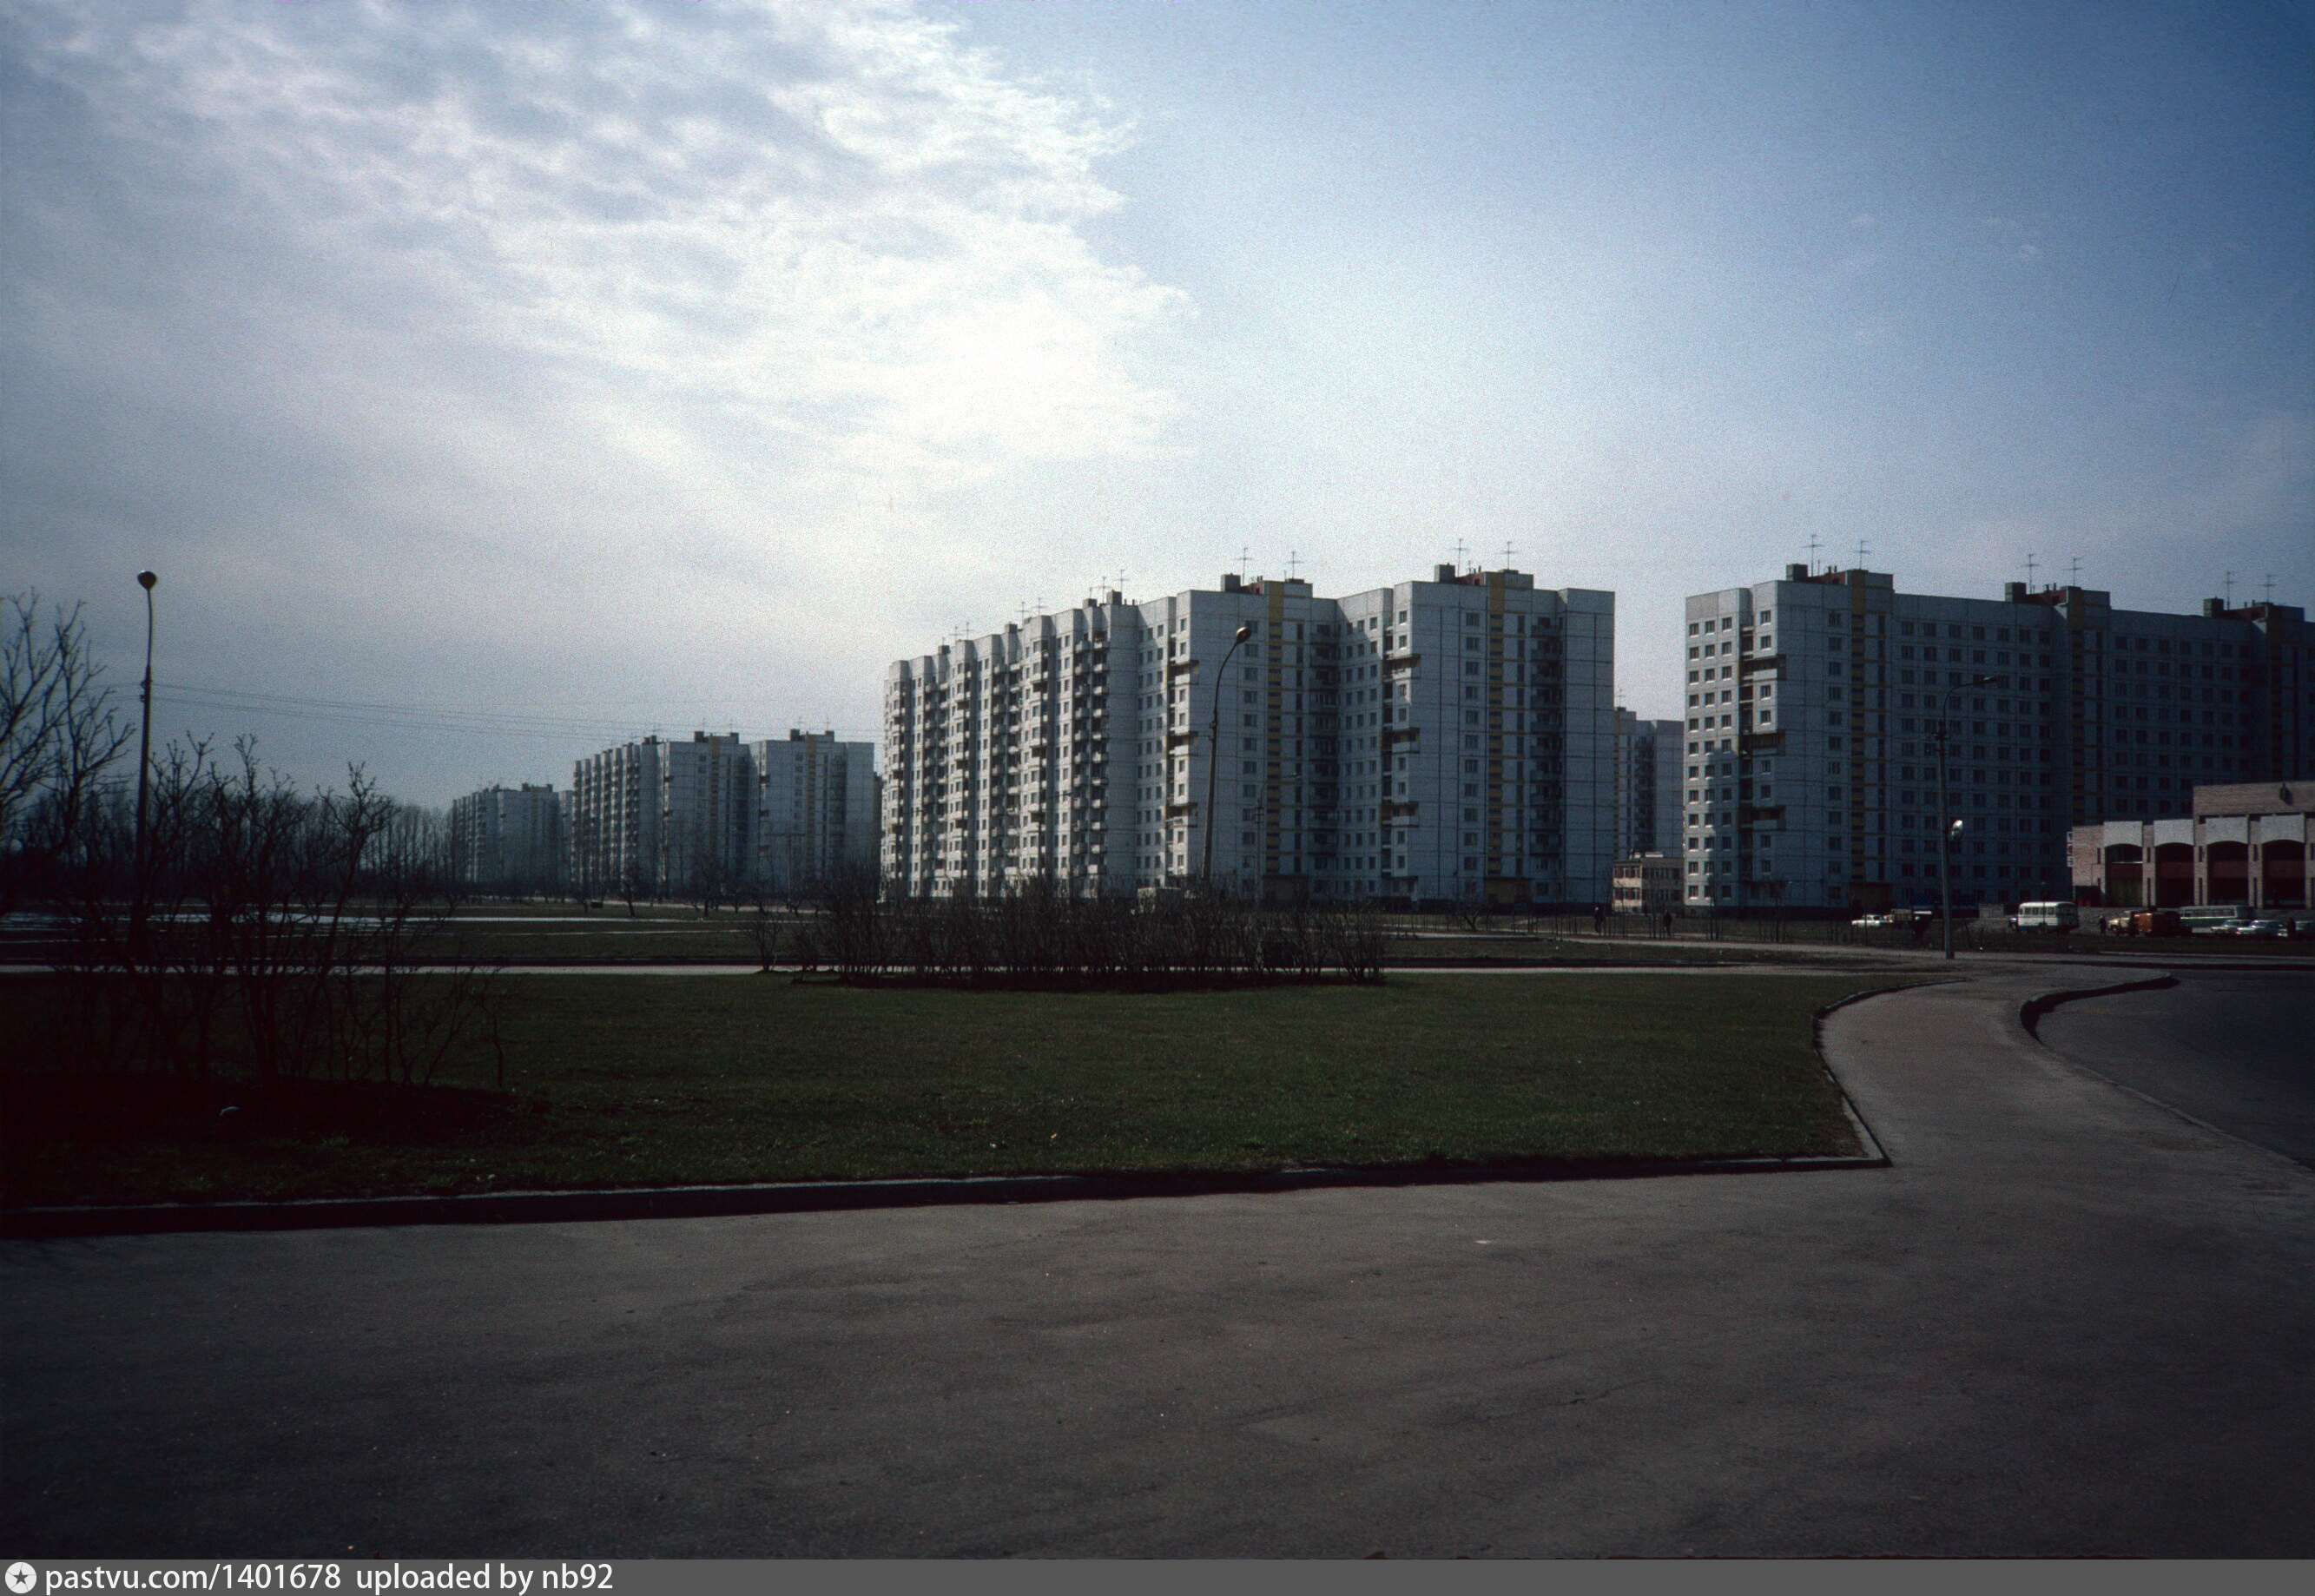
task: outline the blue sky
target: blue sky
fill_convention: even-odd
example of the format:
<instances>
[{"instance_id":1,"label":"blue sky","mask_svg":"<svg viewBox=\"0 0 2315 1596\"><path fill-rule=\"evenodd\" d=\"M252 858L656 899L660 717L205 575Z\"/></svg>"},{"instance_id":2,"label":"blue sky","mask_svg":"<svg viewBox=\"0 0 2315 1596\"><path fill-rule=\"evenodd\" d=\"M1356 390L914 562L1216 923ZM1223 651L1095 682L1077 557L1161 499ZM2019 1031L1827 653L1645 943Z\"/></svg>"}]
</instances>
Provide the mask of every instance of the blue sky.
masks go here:
<instances>
[{"instance_id":1,"label":"blue sky","mask_svg":"<svg viewBox=\"0 0 2315 1596\"><path fill-rule=\"evenodd\" d=\"M1467 553L1619 595L1619 686L1642 713L1674 712L1681 597L1856 551L1911 590L1975 592L2071 568L2126 606L2188 608L2207 594L2315 600L2315 107L2306 6L1445 5L1060 0L838 5L193 1L99 8L19 0L0 16L5 238L0 241L0 586L83 599L124 685L135 678L138 565L164 572L163 732L250 732L302 780L361 758L395 791L432 802L493 780L567 780L571 758L633 732L825 725L871 736L888 661L1106 583L1143 598L1288 561L1331 591L1396 581Z\"/></svg>"}]
</instances>

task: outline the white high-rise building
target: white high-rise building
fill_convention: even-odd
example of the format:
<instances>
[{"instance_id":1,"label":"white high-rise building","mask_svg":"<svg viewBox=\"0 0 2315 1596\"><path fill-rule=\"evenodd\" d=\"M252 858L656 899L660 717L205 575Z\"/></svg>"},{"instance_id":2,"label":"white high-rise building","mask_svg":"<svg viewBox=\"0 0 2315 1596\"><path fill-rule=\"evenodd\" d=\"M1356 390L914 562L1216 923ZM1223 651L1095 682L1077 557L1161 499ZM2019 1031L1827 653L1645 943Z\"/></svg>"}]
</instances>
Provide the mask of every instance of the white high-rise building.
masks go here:
<instances>
[{"instance_id":1,"label":"white high-rise building","mask_svg":"<svg viewBox=\"0 0 2315 1596\"><path fill-rule=\"evenodd\" d=\"M748 826L754 802L748 753L737 733L713 735L701 732L688 741L670 740L661 742L657 882L662 893L725 892L741 883L748 855Z\"/></svg>"},{"instance_id":2,"label":"white high-rise building","mask_svg":"<svg viewBox=\"0 0 2315 1596\"><path fill-rule=\"evenodd\" d=\"M877 868L878 807L874 745L864 742L838 742L831 735L791 730L785 740L764 740L749 745L753 800L749 829L749 879L780 895L796 894L860 872L873 876Z\"/></svg>"},{"instance_id":3,"label":"white high-rise building","mask_svg":"<svg viewBox=\"0 0 2315 1596\"><path fill-rule=\"evenodd\" d=\"M513 790L495 785L452 801L449 817L453 873L463 886L487 891L520 892L557 891L562 883L566 851L562 800L551 785L525 784Z\"/></svg>"},{"instance_id":4,"label":"white high-rise building","mask_svg":"<svg viewBox=\"0 0 2315 1596\"><path fill-rule=\"evenodd\" d=\"M1208 865L1217 884L1238 895L1501 904L1604 900L1616 840L1612 594L1539 589L1517 571L1459 573L1442 565L1432 579L1327 599L1299 581L1222 579L1220 588L1130 605L1118 594L894 664L888 674L884 719L883 864L890 890L915 894L995 895L1035 878L1078 893L1118 893L1196 882Z\"/></svg>"},{"instance_id":5,"label":"white high-rise building","mask_svg":"<svg viewBox=\"0 0 2315 1596\"><path fill-rule=\"evenodd\" d=\"M1890 575L1861 570L1814 573L1796 564L1781 580L1687 599L1682 901L1690 907L1774 905L1865 909L1929 903L1937 895L1940 730L1945 746L1944 824L1963 823L1950 859L1956 903L2069 897L2068 827L2119 815L2151 818L2186 812L2195 784L2284 778L2307 766L2315 665L2302 610L2272 603L2232 608L2213 598L2195 615L2117 611L2103 590L2008 583L2001 600L1899 594Z\"/></svg>"},{"instance_id":6,"label":"white high-rise building","mask_svg":"<svg viewBox=\"0 0 2315 1596\"><path fill-rule=\"evenodd\" d=\"M575 762L568 809L569 879L573 891L585 897L654 894L659 889L659 820L661 806L661 740L655 736L611 748Z\"/></svg>"}]
</instances>

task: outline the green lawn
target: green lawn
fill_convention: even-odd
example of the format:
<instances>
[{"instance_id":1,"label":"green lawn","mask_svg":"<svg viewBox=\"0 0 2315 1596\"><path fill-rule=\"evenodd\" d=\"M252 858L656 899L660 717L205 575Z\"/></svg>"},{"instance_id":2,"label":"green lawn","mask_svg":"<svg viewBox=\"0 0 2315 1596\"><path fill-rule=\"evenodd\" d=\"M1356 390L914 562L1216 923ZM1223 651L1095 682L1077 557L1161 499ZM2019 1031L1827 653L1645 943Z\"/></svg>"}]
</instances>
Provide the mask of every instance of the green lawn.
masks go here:
<instances>
[{"instance_id":1,"label":"green lawn","mask_svg":"<svg viewBox=\"0 0 2315 1596\"><path fill-rule=\"evenodd\" d=\"M757 976L510 977L510 1102L467 1098L465 1116L401 1132L248 1134L208 1098L151 1130L104 1136L47 1111L22 1078L11 1079L4 1197L7 1203L303 1196L1007 1173L1250 1171L1305 1165L1383 1166L1550 1158L1644 1158L1849 1153L1856 1148L1812 1043L1812 1014L1841 996L1893 983L1863 976L1398 976L1383 987L1290 987L1228 993L1089 994L858 989ZM22 1022L46 985L32 980L0 983L0 1026Z\"/></svg>"}]
</instances>

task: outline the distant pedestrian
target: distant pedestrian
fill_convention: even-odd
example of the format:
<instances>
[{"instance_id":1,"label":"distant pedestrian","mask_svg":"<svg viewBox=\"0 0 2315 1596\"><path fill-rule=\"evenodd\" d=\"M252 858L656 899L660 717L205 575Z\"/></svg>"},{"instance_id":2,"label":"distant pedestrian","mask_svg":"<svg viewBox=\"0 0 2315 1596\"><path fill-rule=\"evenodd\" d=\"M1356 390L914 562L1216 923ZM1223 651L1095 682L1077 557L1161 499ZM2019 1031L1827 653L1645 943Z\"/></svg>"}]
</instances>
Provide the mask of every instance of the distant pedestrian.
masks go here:
<instances>
[{"instance_id":1,"label":"distant pedestrian","mask_svg":"<svg viewBox=\"0 0 2315 1596\"><path fill-rule=\"evenodd\" d=\"M1672 911L1666 909L1663 915L1663 935L1667 939L1672 938L1674 927L1674 917Z\"/></svg>"},{"instance_id":2,"label":"distant pedestrian","mask_svg":"<svg viewBox=\"0 0 2315 1596\"><path fill-rule=\"evenodd\" d=\"M1606 911L1604 906L1594 904L1592 910L1595 935L1604 935L1606 920Z\"/></svg>"}]
</instances>

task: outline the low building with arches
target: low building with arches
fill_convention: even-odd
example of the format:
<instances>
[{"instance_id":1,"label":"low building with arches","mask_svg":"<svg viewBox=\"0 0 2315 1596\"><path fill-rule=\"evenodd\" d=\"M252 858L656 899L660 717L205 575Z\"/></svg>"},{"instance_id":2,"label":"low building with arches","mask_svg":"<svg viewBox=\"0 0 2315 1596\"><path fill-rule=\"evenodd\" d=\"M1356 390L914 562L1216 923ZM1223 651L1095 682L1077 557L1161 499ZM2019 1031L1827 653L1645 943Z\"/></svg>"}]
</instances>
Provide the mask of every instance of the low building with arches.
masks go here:
<instances>
[{"instance_id":1,"label":"low building with arches","mask_svg":"<svg viewBox=\"0 0 2315 1596\"><path fill-rule=\"evenodd\" d=\"M2071 828L2069 851L2077 902L2131 909L2242 904L2259 910L2309 908L2308 847L2311 815L2315 815L2315 776L2293 781L2211 785L2194 789L2191 816L2144 820L2110 820Z\"/></svg>"}]
</instances>

